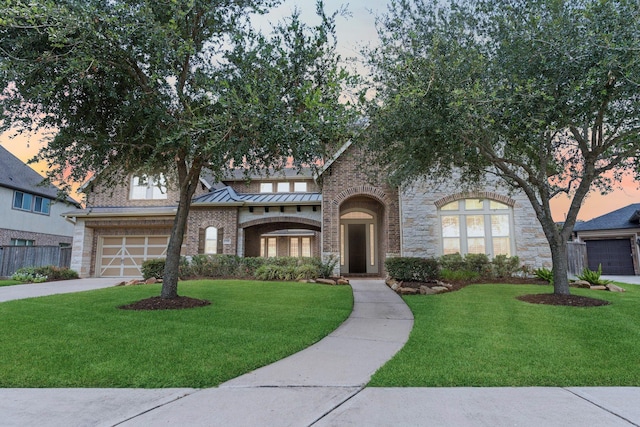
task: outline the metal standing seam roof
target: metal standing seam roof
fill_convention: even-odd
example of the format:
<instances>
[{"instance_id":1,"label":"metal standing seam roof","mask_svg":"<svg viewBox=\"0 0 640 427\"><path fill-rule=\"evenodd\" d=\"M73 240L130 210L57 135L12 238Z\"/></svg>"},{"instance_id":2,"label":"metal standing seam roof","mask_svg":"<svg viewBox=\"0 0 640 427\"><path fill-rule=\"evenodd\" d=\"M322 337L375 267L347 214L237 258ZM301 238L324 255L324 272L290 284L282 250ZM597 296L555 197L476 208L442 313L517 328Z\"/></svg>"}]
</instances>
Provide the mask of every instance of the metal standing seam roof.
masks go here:
<instances>
[{"instance_id":1,"label":"metal standing seam roof","mask_svg":"<svg viewBox=\"0 0 640 427\"><path fill-rule=\"evenodd\" d=\"M230 187L223 188L198 197L193 200L193 205L212 204L244 205L291 204L317 204L321 203L322 197L320 193L246 193L238 194Z\"/></svg>"},{"instance_id":2,"label":"metal standing seam roof","mask_svg":"<svg viewBox=\"0 0 640 427\"><path fill-rule=\"evenodd\" d=\"M640 203L635 203L609 213L592 219L588 221L577 223L574 227L574 232L587 231L621 229L640 228Z\"/></svg>"}]
</instances>

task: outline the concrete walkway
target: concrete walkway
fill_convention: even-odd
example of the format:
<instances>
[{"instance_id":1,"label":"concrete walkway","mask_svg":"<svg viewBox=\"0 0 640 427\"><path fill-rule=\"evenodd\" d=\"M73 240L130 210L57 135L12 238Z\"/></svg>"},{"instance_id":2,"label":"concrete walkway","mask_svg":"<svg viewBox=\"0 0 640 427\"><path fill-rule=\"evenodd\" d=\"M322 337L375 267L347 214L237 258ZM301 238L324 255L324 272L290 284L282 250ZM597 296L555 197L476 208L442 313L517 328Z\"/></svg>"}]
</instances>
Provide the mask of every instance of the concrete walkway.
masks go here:
<instances>
[{"instance_id":1,"label":"concrete walkway","mask_svg":"<svg viewBox=\"0 0 640 427\"><path fill-rule=\"evenodd\" d=\"M0 389L0 426L147 426L151 425L184 426L514 426L640 426L640 387L584 388L364 388L371 375L404 345L413 324L412 315L402 300L379 280L353 280L354 309L350 318L329 336L309 348L280 361L237 378L212 389Z\"/></svg>"},{"instance_id":2,"label":"concrete walkway","mask_svg":"<svg viewBox=\"0 0 640 427\"><path fill-rule=\"evenodd\" d=\"M70 293L110 287L127 280L126 278L92 278L88 279L81 279L29 284L6 286L0 287L0 302L4 302L12 300L30 298L58 294Z\"/></svg>"}]
</instances>

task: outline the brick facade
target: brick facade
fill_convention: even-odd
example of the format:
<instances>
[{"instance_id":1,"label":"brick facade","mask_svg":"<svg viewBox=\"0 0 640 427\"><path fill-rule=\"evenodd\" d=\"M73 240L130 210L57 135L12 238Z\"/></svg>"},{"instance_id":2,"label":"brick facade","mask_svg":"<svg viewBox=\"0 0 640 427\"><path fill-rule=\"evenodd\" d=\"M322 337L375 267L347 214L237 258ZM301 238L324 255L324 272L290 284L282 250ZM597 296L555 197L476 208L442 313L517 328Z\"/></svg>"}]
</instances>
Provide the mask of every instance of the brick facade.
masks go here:
<instances>
[{"instance_id":1,"label":"brick facade","mask_svg":"<svg viewBox=\"0 0 640 427\"><path fill-rule=\"evenodd\" d=\"M367 265L367 273L383 275L385 258L397 256L437 257L443 253L440 209L449 202L468 198L488 199L498 201L510 207L511 225L513 229L513 252L526 264L534 267L551 266L550 255L544 234L526 197L520 193L510 193L496 182L490 182L477 191L461 192L455 177L447 184L438 185L420 180L401 191L387 184L381 175L372 174L370 169L362 163L365 156L359 147L351 145L326 167L316 183L307 177L266 178L269 183L287 181L291 183L303 181L307 182L307 192L322 192L321 206L315 201L308 205L285 204L281 206L243 205L235 201L209 205L192 204L185 234L182 253L187 256L201 253L204 247L204 233L209 226L219 229L219 253L243 256L260 256L260 236L284 230L289 232L276 233L279 256L289 254L290 239L296 235L311 238L312 255L341 257L340 224L361 226L358 220L341 219L341 215L354 211L370 213L366 229L369 237L375 231L376 264ZM136 235L140 236L169 235L173 221L173 210L164 208L164 212L150 213L148 209L143 216L91 218L91 211L77 221L75 232L72 265L84 277L95 274L99 242L102 236ZM129 179L126 184L110 190L96 188L87 197L90 207L174 207L179 197L177 191L169 189L167 200L130 200ZM255 180L248 184L244 181L227 181L239 193L259 193L260 180ZM360 239L358 248L365 252L371 250ZM205 187L201 185L196 196L208 192ZM335 273L341 272L338 264ZM302 230L296 234L290 230Z\"/></svg>"},{"instance_id":2,"label":"brick facade","mask_svg":"<svg viewBox=\"0 0 640 427\"><path fill-rule=\"evenodd\" d=\"M73 241L72 236L63 236L54 234L38 233L25 231L6 229L0 229L0 246L6 246L11 245L11 239L16 239L33 240L35 245L40 246L58 246L62 244L71 245Z\"/></svg>"},{"instance_id":3,"label":"brick facade","mask_svg":"<svg viewBox=\"0 0 640 427\"><path fill-rule=\"evenodd\" d=\"M323 199L322 203L323 229L322 253L325 258L331 256L340 257L340 216L343 211L350 209L365 209L376 213L378 218L378 237L377 241L379 273L383 272L384 258L400 255L400 229L399 202L397 190L385 183L379 175L373 177L368 167L362 163L365 156L358 147L352 145L335 160L324 172L321 177Z\"/></svg>"}]
</instances>

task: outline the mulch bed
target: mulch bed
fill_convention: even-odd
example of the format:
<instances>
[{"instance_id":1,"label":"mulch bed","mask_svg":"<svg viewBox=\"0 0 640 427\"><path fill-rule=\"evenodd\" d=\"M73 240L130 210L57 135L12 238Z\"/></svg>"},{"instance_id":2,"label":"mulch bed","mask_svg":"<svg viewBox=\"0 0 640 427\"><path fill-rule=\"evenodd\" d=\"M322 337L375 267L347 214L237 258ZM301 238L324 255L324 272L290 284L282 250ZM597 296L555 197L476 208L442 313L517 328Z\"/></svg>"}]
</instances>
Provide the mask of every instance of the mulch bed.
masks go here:
<instances>
[{"instance_id":1,"label":"mulch bed","mask_svg":"<svg viewBox=\"0 0 640 427\"><path fill-rule=\"evenodd\" d=\"M158 296L145 299L126 305L118 307L119 309L130 310L168 310L183 309L199 307L210 305L211 301L181 296L174 298L162 298Z\"/></svg>"},{"instance_id":2,"label":"mulch bed","mask_svg":"<svg viewBox=\"0 0 640 427\"><path fill-rule=\"evenodd\" d=\"M565 306L588 307L592 307L608 305L610 301L607 301L589 297L573 295L545 294L530 294L526 295L518 296L517 299L523 301L534 304L559 305Z\"/></svg>"},{"instance_id":3,"label":"mulch bed","mask_svg":"<svg viewBox=\"0 0 640 427\"><path fill-rule=\"evenodd\" d=\"M541 294L530 294L517 297L518 300L534 304L541 304L561 306L590 307L605 306L611 302L599 299L575 295ZM526 278L512 277L506 278L496 279L496 282L516 285L523 284L548 285L548 282L537 278ZM484 281L447 281L447 284L451 285L451 291L456 291L472 284L483 284L488 282ZM402 286L419 289L423 285L431 287L437 283L413 282L402 282Z\"/></svg>"}]
</instances>

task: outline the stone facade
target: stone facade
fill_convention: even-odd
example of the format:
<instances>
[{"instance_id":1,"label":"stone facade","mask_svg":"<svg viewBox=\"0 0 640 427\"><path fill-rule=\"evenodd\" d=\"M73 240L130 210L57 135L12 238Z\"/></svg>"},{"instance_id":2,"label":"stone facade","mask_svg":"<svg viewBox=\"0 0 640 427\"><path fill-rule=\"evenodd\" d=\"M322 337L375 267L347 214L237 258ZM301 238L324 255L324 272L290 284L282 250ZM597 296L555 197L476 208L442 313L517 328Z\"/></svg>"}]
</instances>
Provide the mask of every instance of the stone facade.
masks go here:
<instances>
[{"instance_id":1,"label":"stone facade","mask_svg":"<svg viewBox=\"0 0 640 427\"><path fill-rule=\"evenodd\" d=\"M422 257L437 257L443 254L441 221L439 215L439 208L452 201L474 198L494 200L506 204L511 208L514 245L514 255L518 256L523 264L533 267L551 267L551 258L547 241L529 201L524 193L510 193L496 181L483 184L481 189L474 191L461 191L455 176L448 184L436 184L424 181L417 181L402 190L401 196L403 256Z\"/></svg>"}]
</instances>

